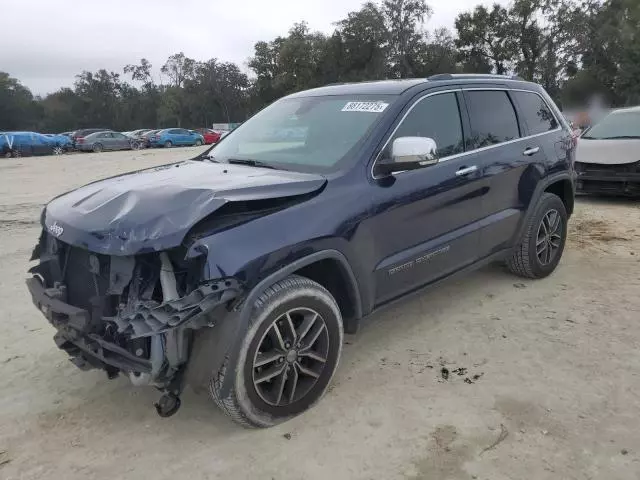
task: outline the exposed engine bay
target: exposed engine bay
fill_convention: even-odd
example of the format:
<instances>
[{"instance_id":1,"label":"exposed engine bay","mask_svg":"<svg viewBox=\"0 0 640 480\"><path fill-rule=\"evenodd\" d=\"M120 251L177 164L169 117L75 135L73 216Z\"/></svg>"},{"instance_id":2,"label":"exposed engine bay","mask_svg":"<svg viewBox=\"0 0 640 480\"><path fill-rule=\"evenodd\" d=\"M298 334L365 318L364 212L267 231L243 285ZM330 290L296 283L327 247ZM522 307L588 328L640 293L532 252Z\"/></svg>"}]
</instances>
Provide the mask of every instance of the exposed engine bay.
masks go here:
<instances>
[{"instance_id":1,"label":"exposed engine bay","mask_svg":"<svg viewBox=\"0 0 640 480\"><path fill-rule=\"evenodd\" d=\"M110 379L124 373L134 385L153 385L166 394L156 406L159 414L166 416L173 414L178 408L184 370L195 330L214 326L217 318L230 308L233 300L239 297L241 285L231 277L202 282L203 262L198 258L185 260L184 248L126 256L113 256L95 253L65 243L44 231L31 259L40 263L29 270L34 276L26 282L35 304L57 330L54 338L58 347L67 352L76 366L84 370L97 368L105 370Z\"/></svg>"}]
</instances>

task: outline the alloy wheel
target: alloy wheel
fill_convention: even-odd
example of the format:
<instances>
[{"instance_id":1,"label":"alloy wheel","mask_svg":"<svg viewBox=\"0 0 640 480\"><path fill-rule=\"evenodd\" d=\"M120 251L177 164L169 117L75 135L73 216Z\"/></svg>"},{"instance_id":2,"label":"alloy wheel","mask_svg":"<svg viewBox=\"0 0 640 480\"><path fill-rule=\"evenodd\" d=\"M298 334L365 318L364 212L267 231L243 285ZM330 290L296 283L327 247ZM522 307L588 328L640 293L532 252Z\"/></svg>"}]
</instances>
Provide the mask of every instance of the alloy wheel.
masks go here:
<instances>
[{"instance_id":1,"label":"alloy wheel","mask_svg":"<svg viewBox=\"0 0 640 480\"><path fill-rule=\"evenodd\" d=\"M562 232L563 226L561 217L557 210L553 209L547 212L543 217L539 226L536 238L536 254L539 261L543 266L549 265L556 257L561 246L562 238Z\"/></svg>"},{"instance_id":2,"label":"alloy wheel","mask_svg":"<svg viewBox=\"0 0 640 480\"><path fill-rule=\"evenodd\" d=\"M60 155L64 152L63 151L62 147L58 146L57 146L53 148L53 154L56 155Z\"/></svg>"},{"instance_id":3,"label":"alloy wheel","mask_svg":"<svg viewBox=\"0 0 640 480\"><path fill-rule=\"evenodd\" d=\"M263 401L272 406L285 406L294 403L306 396L317 382L326 364L329 352L329 334L324 320L320 314L310 308L297 308L288 311L274 320L263 335L253 360L252 379L255 390Z\"/></svg>"}]
</instances>

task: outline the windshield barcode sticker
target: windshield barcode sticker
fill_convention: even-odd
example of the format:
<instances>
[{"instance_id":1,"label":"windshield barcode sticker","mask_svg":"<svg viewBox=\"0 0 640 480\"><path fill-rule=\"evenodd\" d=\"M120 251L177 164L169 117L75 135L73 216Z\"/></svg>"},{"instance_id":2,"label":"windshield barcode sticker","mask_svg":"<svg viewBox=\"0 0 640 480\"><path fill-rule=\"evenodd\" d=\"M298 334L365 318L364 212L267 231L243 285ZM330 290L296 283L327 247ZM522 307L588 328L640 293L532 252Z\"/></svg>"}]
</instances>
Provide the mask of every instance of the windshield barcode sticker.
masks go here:
<instances>
[{"instance_id":1,"label":"windshield barcode sticker","mask_svg":"<svg viewBox=\"0 0 640 480\"><path fill-rule=\"evenodd\" d=\"M377 102L348 102L342 109L343 112L360 112L381 113L387 108L389 104L379 101Z\"/></svg>"}]
</instances>

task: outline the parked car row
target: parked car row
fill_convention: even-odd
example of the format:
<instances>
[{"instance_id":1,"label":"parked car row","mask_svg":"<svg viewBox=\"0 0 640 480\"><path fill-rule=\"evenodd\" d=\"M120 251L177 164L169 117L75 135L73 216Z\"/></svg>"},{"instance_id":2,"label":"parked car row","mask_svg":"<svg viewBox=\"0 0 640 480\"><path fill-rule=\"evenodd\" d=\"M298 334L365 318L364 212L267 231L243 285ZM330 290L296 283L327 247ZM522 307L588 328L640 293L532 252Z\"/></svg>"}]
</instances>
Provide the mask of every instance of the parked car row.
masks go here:
<instances>
[{"instance_id":1,"label":"parked car row","mask_svg":"<svg viewBox=\"0 0 640 480\"><path fill-rule=\"evenodd\" d=\"M89 128L55 134L44 134L33 132L0 132L0 154L4 157L12 157L53 154L58 155L72 150L100 152L108 150L142 149L142 148L159 147L169 148L175 146L198 146L217 143L227 132L219 131L203 128L192 130L181 128L153 129L140 129L124 132L117 132L107 128Z\"/></svg>"}]
</instances>

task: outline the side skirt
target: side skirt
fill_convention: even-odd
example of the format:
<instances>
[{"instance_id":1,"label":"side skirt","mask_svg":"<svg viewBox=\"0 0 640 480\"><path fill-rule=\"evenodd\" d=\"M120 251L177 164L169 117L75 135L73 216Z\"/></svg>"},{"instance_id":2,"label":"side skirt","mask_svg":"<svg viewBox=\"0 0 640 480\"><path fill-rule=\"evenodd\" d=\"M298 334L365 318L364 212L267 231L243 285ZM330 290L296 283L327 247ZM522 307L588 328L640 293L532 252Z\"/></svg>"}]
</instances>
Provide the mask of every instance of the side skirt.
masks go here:
<instances>
[{"instance_id":1,"label":"side skirt","mask_svg":"<svg viewBox=\"0 0 640 480\"><path fill-rule=\"evenodd\" d=\"M361 321L365 322L369 320L375 315L401 302L407 301L443 284L443 283L457 279L469 273L479 269L492 263L504 260L510 256L513 251L512 247L497 252L459 270L454 273L417 288L403 295L375 307L372 312L362 318Z\"/></svg>"}]
</instances>

